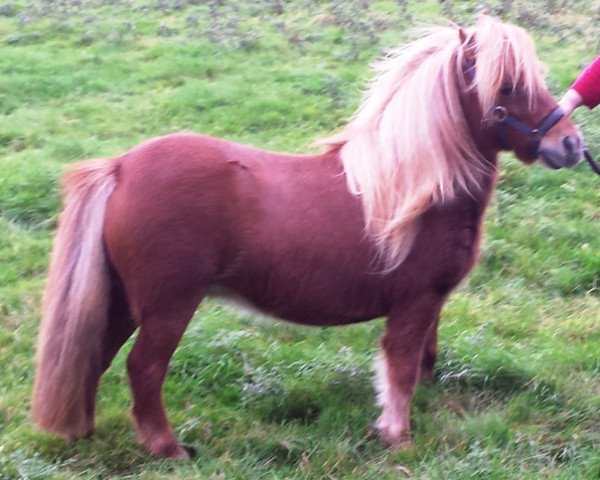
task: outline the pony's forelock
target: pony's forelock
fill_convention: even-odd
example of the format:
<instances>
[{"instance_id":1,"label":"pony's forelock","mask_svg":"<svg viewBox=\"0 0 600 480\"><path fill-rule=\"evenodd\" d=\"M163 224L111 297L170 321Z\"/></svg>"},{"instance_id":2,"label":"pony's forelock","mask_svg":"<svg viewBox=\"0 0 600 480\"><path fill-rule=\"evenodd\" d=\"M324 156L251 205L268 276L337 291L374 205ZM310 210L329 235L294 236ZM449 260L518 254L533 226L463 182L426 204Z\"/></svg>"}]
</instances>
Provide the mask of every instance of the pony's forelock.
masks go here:
<instances>
[{"instance_id":1,"label":"pony's forelock","mask_svg":"<svg viewBox=\"0 0 600 480\"><path fill-rule=\"evenodd\" d=\"M529 106L533 105L535 99L546 87L544 80L545 66L538 60L534 44L528 33L518 26L502 23L487 15L481 15L476 26L468 30L468 36L464 44L471 45L476 59L475 75L473 81L473 87L477 89L481 109L484 115L489 115L496 100L497 94L504 85L519 86L527 95ZM469 49L461 48L458 53L460 60L464 54L469 55Z\"/></svg>"},{"instance_id":2,"label":"pony's forelock","mask_svg":"<svg viewBox=\"0 0 600 480\"><path fill-rule=\"evenodd\" d=\"M393 52L376 66L377 73L354 117L341 132L320 143L339 149L350 192L361 197L367 231L375 241L387 271L396 267L408 256L418 227L418 217L431 205L452 199L460 189L470 191L478 188L484 176L489 174L472 139L460 100L462 72L470 50L476 60L472 88L476 88L482 113L490 111L503 84L507 82L521 85L527 93L531 102L544 85L539 62L530 37L519 27L504 24L486 15L482 15L476 26L466 31L466 38L453 26L430 29L419 39Z\"/></svg>"}]
</instances>

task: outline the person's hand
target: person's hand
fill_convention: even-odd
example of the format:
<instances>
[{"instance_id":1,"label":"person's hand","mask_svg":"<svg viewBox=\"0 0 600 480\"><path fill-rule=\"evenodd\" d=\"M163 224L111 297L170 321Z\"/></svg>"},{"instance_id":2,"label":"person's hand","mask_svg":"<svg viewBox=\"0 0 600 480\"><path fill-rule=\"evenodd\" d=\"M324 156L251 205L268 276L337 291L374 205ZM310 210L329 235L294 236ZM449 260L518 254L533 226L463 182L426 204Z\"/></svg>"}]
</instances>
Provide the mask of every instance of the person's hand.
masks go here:
<instances>
[{"instance_id":1,"label":"person's hand","mask_svg":"<svg viewBox=\"0 0 600 480\"><path fill-rule=\"evenodd\" d=\"M578 107L583 104L583 99L577 91L573 89L569 89L563 96L559 101L558 104L562 109L567 116L571 115L574 109Z\"/></svg>"}]
</instances>

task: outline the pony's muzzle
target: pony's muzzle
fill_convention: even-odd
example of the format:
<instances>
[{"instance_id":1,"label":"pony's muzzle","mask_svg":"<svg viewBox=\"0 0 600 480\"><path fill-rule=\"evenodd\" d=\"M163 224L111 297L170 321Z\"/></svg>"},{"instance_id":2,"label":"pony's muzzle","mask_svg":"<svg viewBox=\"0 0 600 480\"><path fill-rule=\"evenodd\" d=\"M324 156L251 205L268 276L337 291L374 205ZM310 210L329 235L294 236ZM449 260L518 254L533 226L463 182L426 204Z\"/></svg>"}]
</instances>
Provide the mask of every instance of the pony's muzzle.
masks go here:
<instances>
[{"instance_id":1,"label":"pony's muzzle","mask_svg":"<svg viewBox=\"0 0 600 480\"><path fill-rule=\"evenodd\" d=\"M572 167L578 164L582 158L583 152L583 142L580 134L571 134L558 137L544 138L540 143L538 152L541 162L546 166L553 169L568 168Z\"/></svg>"}]
</instances>

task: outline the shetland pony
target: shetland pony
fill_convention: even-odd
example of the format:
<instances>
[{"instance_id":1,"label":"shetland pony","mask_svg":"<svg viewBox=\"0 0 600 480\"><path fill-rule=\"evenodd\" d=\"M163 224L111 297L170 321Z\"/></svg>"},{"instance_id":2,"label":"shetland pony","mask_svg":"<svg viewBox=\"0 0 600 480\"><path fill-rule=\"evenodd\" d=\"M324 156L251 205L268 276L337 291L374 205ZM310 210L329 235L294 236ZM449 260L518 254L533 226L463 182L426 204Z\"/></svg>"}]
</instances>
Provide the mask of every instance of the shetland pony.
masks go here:
<instances>
[{"instance_id":1,"label":"shetland pony","mask_svg":"<svg viewBox=\"0 0 600 480\"><path fill-rule=\"evenodd\" d=\"M538 158L553 169L575 165L581 157L581 141L574 125L558 109L547 91L531 39L522 29L482 15L473 28L440 27L384 59L357 113L341 132L324 141L324 153L303 156L269 152L202 135L179 133L149 140L119 157L80 163L66 176L64 206L59 223L44 297L33 400L33 417L41 428L73 440L93 432L95 399L99 380L124 342L140 328L126 364L133 396L133 414L141 443L152 455L188 459L189 451L178 443L166 414L161 393L170 359L201 300L210 295L239 300L273 316L305 325L344 325L387 316L377 367L378 401L383 410L375 425L385 442L395 447L409 444L409 406L416 381L431 375L435 363L437 323L443 303L476 262L484 211L495 185L498 151L511 149L522 162L531 163Z\"/></svg>"}]
</instances>

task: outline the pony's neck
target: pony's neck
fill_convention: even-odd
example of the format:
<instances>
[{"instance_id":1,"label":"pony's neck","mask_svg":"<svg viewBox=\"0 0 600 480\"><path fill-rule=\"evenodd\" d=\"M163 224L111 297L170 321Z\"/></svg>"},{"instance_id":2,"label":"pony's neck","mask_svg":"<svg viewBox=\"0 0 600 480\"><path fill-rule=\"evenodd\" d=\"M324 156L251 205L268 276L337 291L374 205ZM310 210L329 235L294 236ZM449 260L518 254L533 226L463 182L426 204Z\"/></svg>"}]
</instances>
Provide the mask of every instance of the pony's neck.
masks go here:
<instances>
[{"instance_id":1,"label":"pony's neck","mask_svg":"<svg viewBox=\"0 0 600 480\"><path fill-rule=\"evenodd\" d=\"M495 170L497 166L497 158L500 147L494 135L489 132L489 126L482 120L484 117L477 94L473 89L463 93L460 97L460 103L469 133L474 143L476 149L485 163L484 167L489 167Z\"/></svg>"},{"instance_id":2,"label":"pony's neck","mask_svg":"<svg viewBox=\"0 0 600 480\"><path fill-rule=\"evenodd\" d=\"M487 148L480 151L482 159L482 162L484 162L483 169L486 173L481 178L479 182L476 186L476 192L468 192L477 199L478 203L481 207L481 212L483 212L488 205L495 188L498 172L498 151L495 149Z\"/></svg>"}]
</instances>

